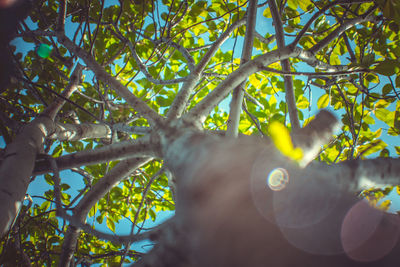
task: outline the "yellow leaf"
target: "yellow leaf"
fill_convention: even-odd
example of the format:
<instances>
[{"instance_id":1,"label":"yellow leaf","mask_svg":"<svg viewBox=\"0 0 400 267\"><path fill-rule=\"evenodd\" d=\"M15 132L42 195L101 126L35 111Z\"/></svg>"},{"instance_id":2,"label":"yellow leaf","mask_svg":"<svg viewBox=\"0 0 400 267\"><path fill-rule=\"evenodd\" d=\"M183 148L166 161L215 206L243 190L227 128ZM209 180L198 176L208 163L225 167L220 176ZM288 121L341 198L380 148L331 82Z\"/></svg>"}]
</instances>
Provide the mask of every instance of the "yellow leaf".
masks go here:
<instances>
[{"instance_id":1,"label":"yellow leaf","mask_svg":"<svg viewBox=\"0 0 400 267\"><path fill-rule=\"evenodd\" d=\"M386 200L384 201L380 204L379 209L384 210L382 211L386 211L390 208L391 202L391 200Z\"/></svg>"},{"instance_id":2,"label":"yellow leaf","mask_svg":"<svg viewBox=\"0 0 400 267\"><path fill-rule=\"evenodd\" d=\"M292 159L297 161L302 159L303 155L302 149L300 148L294 148L289 132L286 127L282 124L278 122L272 122L269 126L268 130L272 140L278 150L284 155Z\"/></svg>"},{"instance_id":3,"label":"yellow leaf","mask_svg":"<svg viewBox=\"0 0 400 267\"><path fill-rule=\"evenodd\" d=\"M298 99L296 104L299 109L303 109L308 108L309 104L308 99L305 97L301 95L300 95Z\"/></svg>"},{"instance_id":4,"label":"yellow leaf","mask_svg":"<svg viewBox=\"0 0 400 267\"><path fill-rule=\"evenodd\" d=\"M263 15L264 17L268 18L272 18L271 12L269 8L268 7L264 10Z\"/></svg>"},{"instance_id":5,"label":"yellow leaf","mask_svg":"<svg viewBox=\"0 0 400 267\"><path fill-rule=\"evenodd\" d=\"M318 109L321 109L327 107L329 103L329 95L327 94L322 95L319 99L318 98L317 105Z\"/></svg>"}]
</instances>

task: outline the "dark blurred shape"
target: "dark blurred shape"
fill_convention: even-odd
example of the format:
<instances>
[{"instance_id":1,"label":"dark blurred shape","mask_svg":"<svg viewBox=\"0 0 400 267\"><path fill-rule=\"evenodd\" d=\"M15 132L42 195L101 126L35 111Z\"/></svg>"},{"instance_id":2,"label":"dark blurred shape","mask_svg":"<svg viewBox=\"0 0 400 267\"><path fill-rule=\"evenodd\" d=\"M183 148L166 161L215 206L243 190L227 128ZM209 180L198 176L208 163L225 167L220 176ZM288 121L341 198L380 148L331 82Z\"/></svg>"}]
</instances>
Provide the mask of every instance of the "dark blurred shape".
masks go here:
<instances>
[{"instance_id":1,"label":"dark blurred shape","mask_svg":"<svg viewBox=\"0 0 400 267\"><path fill-rule=\"evenodd\" d=\"M10 82L10 78L15 74L15 68L13 60L12 61L11 51L9 47L9 42L14 38L17 31L17 27L19 22L25 19L28 15L32 7L32 0L0 0L0 93L5 91Z\"/></svg>"},{"instance_id":2,"label":"dark blurred shape","mask_svg":"<svg viewBox=\"0 0 400 267\"><path fill-rule=\"evenodd\" d=\"M9 7L15 3L17 1L15 0L0 0L0 8L5 8Z\"/></svg>"}]
</instances>

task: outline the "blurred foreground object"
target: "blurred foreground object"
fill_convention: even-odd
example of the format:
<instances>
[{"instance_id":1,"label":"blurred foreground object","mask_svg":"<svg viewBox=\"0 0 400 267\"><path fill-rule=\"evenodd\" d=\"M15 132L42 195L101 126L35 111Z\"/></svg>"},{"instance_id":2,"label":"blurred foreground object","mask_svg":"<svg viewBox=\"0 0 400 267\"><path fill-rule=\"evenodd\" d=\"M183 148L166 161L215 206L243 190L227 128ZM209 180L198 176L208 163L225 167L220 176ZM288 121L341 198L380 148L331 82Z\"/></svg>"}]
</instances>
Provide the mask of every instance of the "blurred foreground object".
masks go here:
<instances>
[{"instance_id":1,"label":"blurred foreground object","mask_svg":"<svg viewBox=\"0 0 400 267\"><path fill-rule=\"evenodd\" d=\"M26 18L32 6L32 0L0 0L0 93L6 89L9 84L10 80L10 76L12 76L15 71L14 66L9 48L9 43L14 37L17 31L17 27L18 23Z\"/></svg>"}]
</instances>

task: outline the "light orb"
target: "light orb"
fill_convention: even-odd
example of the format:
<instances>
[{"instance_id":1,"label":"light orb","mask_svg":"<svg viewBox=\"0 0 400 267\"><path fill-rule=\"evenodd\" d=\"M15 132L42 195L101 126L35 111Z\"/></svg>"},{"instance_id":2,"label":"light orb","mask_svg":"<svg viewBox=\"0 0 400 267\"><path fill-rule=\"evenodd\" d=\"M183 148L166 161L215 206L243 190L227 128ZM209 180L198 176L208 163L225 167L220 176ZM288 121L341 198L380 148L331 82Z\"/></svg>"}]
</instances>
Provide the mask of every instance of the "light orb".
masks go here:
<instances>
[{"instance_id":1,"label":"light orb","mask_svg":"<svg viewBox=\"0 0 400 267\"><path fill-rule=\"evenodd\" d=\"M270 189L274 191L279 191L285 188L289 181L289 175L285 168L274 168L269 174L267 180L267 184Z\"/></svg>"},{"instance_id":2,"label":"light orb","mask_svg":"<svg viewBox=\"0 0 400 267\"><path fill-rule=\"evenodd\" d=\"M37 48L37 50L36 51L39 56L43 58L46 58L50 56L52 48L50 48L52 47L46 44L40 44Z\"/></svg>"}]
</instances>

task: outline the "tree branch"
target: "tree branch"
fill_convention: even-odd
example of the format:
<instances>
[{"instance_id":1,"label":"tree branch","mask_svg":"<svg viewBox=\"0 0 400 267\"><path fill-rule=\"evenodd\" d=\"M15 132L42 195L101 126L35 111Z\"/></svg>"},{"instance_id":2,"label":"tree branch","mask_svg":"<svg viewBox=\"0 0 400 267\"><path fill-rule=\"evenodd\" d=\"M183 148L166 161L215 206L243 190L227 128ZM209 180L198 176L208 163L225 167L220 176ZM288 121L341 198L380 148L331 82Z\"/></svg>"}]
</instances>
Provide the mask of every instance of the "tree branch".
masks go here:
<instances>
[{"instance_id":1,"label":"tree branch","mask_svg":"<svg viewBox=\"0 0 400 267\"><path fill-rule=\"evenodd\" d=\"M266 67L264 70L275 73L280 74L284 76L301 76L299 75L318 78L316 77L336 76L340 76L353 74L362 73L367 73L372 72L364 69L343 71L322 72L287 72L270 68ZM332 66L332 70L334 67L336 66ZM340 67L342 66L337 66Z\"/></svg>"},{"instance_id":2,"label":"tree branch","mask_svg":"<svg viewBox=\"0 0 400 267\"><path fill-rule=\"evenodd\" d=\"M64 99L68 99L71 96L73 92L77 90L79 84L80 84L82 76L82 71L84 67L80 64L78 63L73 72L71 75L70 81L68 85L67 85L61 95L63 97L61 98L57 98L53 101L51 105L44 110L43 113L50 117L53 121L58 113L67 101Z\"/></svg>"},{"instance_id":3,"label":"tree branch","mask_svg":"<svg viewBox=\"0 0 400 267\"><path fill-rule=\"evenodd\" d=\"M114 131L126 132L125 133L140 135L144 135L149 134L151 133L151 129L150 127L140 126L131 126L125 125L121 123L117 123L111 126Z\"/></svg>"},{"instance_id":4,"label":"tree branch","mask_svg":"<svg viewBox=\"0 0 400 267\"><path fill-rule=\"evenodd\" d=\"M302 60L309 65L316 68L327 71L346 71L350 68L349 67L344 65L331 65L322 61L317 59L314 53L310 52L306 50L297 57Z\"/></svg>"},{"instance_id":5,"label":"tree branch","mask_svg":"<svg viewBox=\"0 0 400 267\"><path fill-rule=\"evenodd\" d=\"M228 95L230 91L237 86L250 75L261 70L274 62L293 57L302 56L303 51L299 48L291 49L287 47L279 50L275 50L264 54L252 60L241 66L224 80L211 92L193 108L184 116L184 119L188 121L204 121L206 116L211 112L214 107Z\"/></svg>"},{"instance_id":6,"label":"tree branch","mask_svg":"<svg viewBox=\"0 0 400 267\"><path fill-rule=\"evenodd\" d=\"M326 46L331 42L336 39L343 33L354 26L361 23L368 21L374 21L378 19L373 15L374 10L378 7L374 6L367 11L366 11L364 15L361 15L353 19L346 21L333 31L326 37L311 48L308 51L314 54L315 54Z\"/></svg>"},{"instance_id":7,"label":"tree branch","mask_svg":"<svg viewBox=\"0 0 400 267\"><path fill-rule=\"evenodd\" d=\"M294 41L289 45L292 47L297 46L298 43L307 31L313 22L321 15L326 11L332 7L336 5L350 5L362 3L372 2L372 0L362 0L356 1L358 0L353 1L353 0L349 2L348 0L339 0L328 4L317 11L319 12L314 13L312 17L310 18L296 37Z\"/></svg>"},{"instance_id":8,"label":"tree branch","mask_svg":"<svg viewBox=\"0 0 400 267\"><path fill-rule=\"evenodd\" d=\"M173 47L177 49L187 61L187 64L190 71L193 71L195 68L195 62L193 58L190 54L188 50L184 47L177 43L172 41L172 40L165 38L161 38L155 41L156 44L163 43L168 45L169 44Z\"/></svg>"},{"instance_id":9,"label":"tree branch","mask_svg":"<svg viewBox=\"0 0 400 267\"><path fill-rule=\"evenodd\" d=\"M177 43L173 41L169 38L161 37L158 39L154 40L151 38L143 34L139 31L133 31L137 34L150 41L155 45L158 45L162 43L165 44L170 45L178 50L187 61L188 67L190 71L193 71L195 67L195 63L193 58L190 54L188 49ZM122 36L121 32L118 33Z\"/></svg>"},{"instance_id":10,"label":"tree branch","mask_svg":"<svg viewBox=\"0 0 400 267\"><path fill-rule=\"evenodd\" d=\"M31 122L25 126L12 143L7 146L5 152L4 159L0 164L0 204L0 214L4 214L0 218L0 236L4 235L12 225L18 213L27 190L35 163L38 154L42 153L44 141L48 135L54 132L54 118L65 102L64 100L59 99L55 101ZM79 82L82 69L81 66L77 66L67 86L63 91L62 96L69 97L76 89Z\"/></svg>"},{"instance_id":11,"label":"tree branch","mask_svg":"<svg viewBox=\"0 0 400 267\"><path fill-rule=\"evenodd\" d=\"M232 99L230 105L230 111L227 126L227 136L237 137L240 119L242 103L243 103L244 91L246 80L244 80L232 91ZM241 64L245 63L251 59L253 44L256 21L257 13L257 0L250 0L248 5L246 17L246 29L245 38L242 51Z\"/></svg>"},{"instance_id":12,"label":"tree branch","mask_svg":"<svg viewBox=\"0 0 400 267\"><path fill-rule=\"evenodd\" d=\"M182 114L187 103L193 90L200 79L203 71L216 52L220 47L228 38L233 31L245 23L246 19L241 19L236 21L215 41L201 60L196 66L194 70L189 74L188 78L182 86L175 98L167 114L167 119L174 119L178 117Z\"/></svg>"},{"instance_id":13,"label":"tree branch","mask_svg":"<svg viewBox=\"0 0 400 267\"><path fill-rule=\"evenodd\" d=\"M120 160L135 157L146 157L144 156L156 157L158 153L155 153L156 145L150 142L150 138L147 136L139 139L120 142L91 150L85 150L63 156L56 158L57 164L60 170L62 170L80 166L102 163L116 160ZM51 169L47 160L41 159L36 162L35 167L33 171L33 175L43 174L49 172Z\"/></svg>"},{"instance_id":14,"label":"tree branch","mask_svg":"<svg viewBox=\"0 0 400 267\"><path fill-rule=\"evenodd\" d=\"M375 159L354 160L341 162L334 165L319 164L315 163L316 169L325 172L329 170L336 182L343 185L350 193L356 194L363 190L374 188L383 188L389 186L400 185L400 158L377 158ZM314 168L313 164L310 164L310 167Z\"/></svg>"},{"instance_id":15,"label":"tree branch","mask_svg":"<svg viewBox=\"0 0 400 267\"><path fill-rule=\"evenodd\" d=\"M55 124L55 132L51 134L48 138L52 139L56 139L60 141L76 141L88 139L101 138L111 138L111 129L109 125L103 124L82 123L80 124Z\"/></svg>"},{"instance_id":16,"label":"tree branch","mask_svg":"<svg viewBox=\"0 0 400 267\"><path fill-rule=\"evenodd\" d=\"M148 72L146 67L142 61L137 54L134 45L128 39L124 37L117 27L115 27L116 32L116 36L125 43L127 43L129 48L131 52L131 54L134 59L140 70L145 76L149 81L155 84L174 84L183 82L188 78L186 77L169 80L166 80L156 79Z\"/></svg>"},{"instance_id":17,"label":"tree branch","mask_svg":"<svg viewBox=\"0 0 400 267\"><path fill-rule=\"evenodd\" d=\"M284 76L285 93L285 97L287 104L291 125L293 131L295 132L300 128L300 124L298 116L298 110L297 112L296 102L293 85L293 80L291 76ZM283 27L280 15L275 0L268 0L269 5L274 23L275 27L276 36L277 44L278 49L282 49L285 45L284 34ZM285 71L290 72L291 68L289 58L281 61L282 70Z\"/></svg>"},{"instance_id":18,"label":"tree branch","mask_svg":"<svg viewBox=\"0 0 400 267\"><path fill-rule=\"evenodd\" d=\"M76 244L81 228L86 232L94 235L98 237L113 241L118 243L118 237L114 235L108 235L104 236L104 233L99 234L99 231L94 232L92 228L83 223L93 205L96 203L110 190L119 182L133 173L136 169L150 161L150 158L133 158L126 160L120 162L113 168L88 191L79 202L73 211L73 216L66 217L71 223L65 235L64 242L62 245L62 252L60 258L60 266L68 266L68 264L71 260L76 249ZM134 235L127 238L130 240L138 237Z\"/></svg>"},{"instance_id":19,"label":"tree branch","mask_svg":"<svg viewBox=\"0 0 400 267\"><path fill-rule=\"evenodd\" d=\"M121 84L121 83L108 73L105 70L102 66L98 64L92 56L83 49L78 46L63 34L58 33L57 37L60 43L64 45L70 52L75 54L81 58L86 64L96 75L97 79L101 80L112 87L135 109L152 124L158 126L162 124L163 118L155 111L139 98L132 94L127 87Z\"/></svg>"},{"instance_id":20,"label":"tree branch","mask_svg":"<svg viewBox=\"0 0 400 267\"><path fill-rule=\"evenodd\" d=\"M262 42L268 45L269 44L273 41L274 41L276 37L275 35L269 36L271 37L266 38L260 34L256 31L254 33L256 38L257 38Z\"/></svg>"},{"instance_id":21,"label":"tree branch","mask_svg":"<svg viewBox=\"0 0 400 267\"><path fill-rule=\"evenodd\" d=\"M327 144L332 138L334 133L338 130L339 126L338 121L334 115L329 112L325 110L321 110L315 117L315 119L313 120L303 128L299 129L297 132L292 134L293 143L295 147L300 147L303 151L303 157L300 162L300 166L304 167L310 162L318 155L320 151L322 146Z\"/></svg>"},{"instance_id":22,"label":"tree branch","mask_svg":"<svg viewBox=\"0 0 400 267\"><path fill-rule=\"evenodd\" d=\"M63 34L65 30L65 26L66 8L67 0L60 0L59 10L57 23L56 30L58 32L62 32Z\"/></svg>"}]
</instances>

